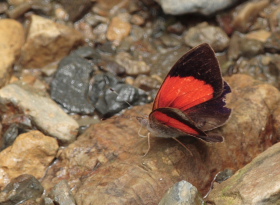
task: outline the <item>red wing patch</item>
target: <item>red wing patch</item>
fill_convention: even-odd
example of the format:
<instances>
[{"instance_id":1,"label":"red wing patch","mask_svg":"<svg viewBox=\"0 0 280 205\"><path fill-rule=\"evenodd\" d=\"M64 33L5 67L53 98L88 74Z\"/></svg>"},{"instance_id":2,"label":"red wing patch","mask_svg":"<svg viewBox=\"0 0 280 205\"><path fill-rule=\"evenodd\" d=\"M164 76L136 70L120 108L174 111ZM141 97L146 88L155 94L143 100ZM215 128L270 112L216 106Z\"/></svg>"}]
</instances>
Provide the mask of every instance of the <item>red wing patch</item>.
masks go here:
<instances>
[{"instance_id":1,"label":"red wing patch","mask_svg":"<svg viewBox=\"0 0 280 205\"><path fill-rule=\"evenodd\" d=\"M171 117L166 114L159 111L155 111L152 113L152 117L157 118L155 119L161 122L161 123L170 127L178 129L186 133L191 135L195 135L195 136L200 134L200 133L183 122L182 122L177 119Z\"/></svg>"},{"instance_id":2,"label":"red wing patch","mask_svg":"<svg viewBox=\"0 0 280 205\"><path fill-rule=\"evenodd\" d=\"M192 76L184 77L178 77L180 76L172 77L168 76L162 86L156 98L154 103L153 110L160 108L167 107L176 108L181 110L185 110L202 103L207 101L213 98L214 92L213 87L209 84L207 84L202 80L197 79Z\"/></svg>"}]
</instances>

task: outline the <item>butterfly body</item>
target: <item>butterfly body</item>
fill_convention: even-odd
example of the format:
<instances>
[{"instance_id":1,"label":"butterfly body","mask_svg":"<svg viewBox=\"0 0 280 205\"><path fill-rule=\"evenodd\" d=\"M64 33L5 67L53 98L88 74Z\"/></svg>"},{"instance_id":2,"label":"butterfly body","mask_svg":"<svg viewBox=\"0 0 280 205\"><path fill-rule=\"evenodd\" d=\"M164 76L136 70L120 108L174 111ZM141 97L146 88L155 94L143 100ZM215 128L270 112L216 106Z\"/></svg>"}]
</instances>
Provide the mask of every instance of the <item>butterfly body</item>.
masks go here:
<instances>
[{"instance_id":1,"label":"butterfly body","mask_svg":"<svg viewBox=\"0 0 280 205\"><path fill-rule=\"evenodd\" d=\"M201 44L188 52L177 61L166 77L156 97L153 105L153 109L148 118L140 118L138 119L150 132L154 136L166 138L176 138L182 136L193 136L208 142L223 142L223 136L205 134L205 131L211 130L224 124L228 119L232 110L225 107L225 95L231 92L229 85L222 79L221 73L218 61L212 48L207 44Z\"/></svg>"}]
</instances>

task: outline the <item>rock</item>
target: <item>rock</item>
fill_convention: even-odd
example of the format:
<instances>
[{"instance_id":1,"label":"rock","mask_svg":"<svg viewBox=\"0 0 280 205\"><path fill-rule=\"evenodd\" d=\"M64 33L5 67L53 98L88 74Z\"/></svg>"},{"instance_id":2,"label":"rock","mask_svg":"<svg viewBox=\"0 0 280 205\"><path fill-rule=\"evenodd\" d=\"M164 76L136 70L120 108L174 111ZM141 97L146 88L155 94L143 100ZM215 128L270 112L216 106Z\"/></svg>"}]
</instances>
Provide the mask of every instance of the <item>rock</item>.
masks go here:
<instances>
[{"instance_id":1,"label":"rock","mask_svg":"<svg viewBox=\"0 0 280 205\"><path fill-rule=\"evenodd\" d=\"M82 34L74 29L61 24L58 24L50 20L36 15L31 15L31 21L26 41L22 49L21 56L21 64L26 68L39 68L44 66L50 63L61 59L67 55L71 50L74 47L78 46L83 42L83 38Z\"/></svg>"},{"instance_id":2,"label":"rock","mask_svg":"<svg viewBox=\"0 0 280 205\"><path fill-rule=\"evenodd\" d=\"M203 43L207 43L211 45L211 47L216 51L214 52L218 52L222 51L228 47L229 43L229 39L227 35L221 28L215 26L207 25L209 24L205 22L200 24L196 26L191 28L185 33L184 38L186 44L192 47L194 47L198 45Z\"/></svg>"},{"instance_id":3,"label":"rock","mask_svg":"<svg viewBox=\"0 0 280 205\"><path fill-rule=\"evenodd\" d=\"M192 138L179 138L188 148L192 153L192 155L178 143L171 139L151 138L151 149L144 158L143 154L147 151L148 146L146 138L137 137L140 126L133 116L145 115L151 112L151 105L141 106L128 110L124 115L105 120L88 128L77 140L66 148L62 150L56 163L49 170L42 182L44 187L48 190L63 179L67 180L76 200L77 204L120 204L124 205L131 204L158 204L161 199L168 189L177 181L188 179L203 195L209 191L210 185L217 173L230 167L234 172L253 160L252 159L276 142L277 138L267 121L274 107L279 105L280 95L279 90L268 84L261 83L246 75L234 75L226 79L231 86L232 94L227 97L228 107L233 109L232 116L224 126L211 132L225 136L225 143L205 143ZM142 135L146 130L140 130Z\"/></svg>"},{"instance_id":4,"label":"rock","mask_svg":"<svg viewBox=\"0 0 280 205\"><path fill-rule=\"evenodd\" d=\"M20 175L25 174L32 174L35 178L39 179L43 177L47 168L54 159L59 148L56 139L44 135L38 131L30 131L30 132L19 135L13 144L13 145L7 148L0 152L0 165L1 175L6 177L0 177L0 187L7 184L14 178Z\"/></svg>"},{"instance_id":5,"label":"rock","mask_svg":"<svg viewBox=\"0 0 280 205\"><path fill-rule=\"evenodd\" d=\"M69 16L69 20L74 22L75 21L79 19L87 12L91 9L92 3L90 0L59 0L59 1L63 7L67 12Z\"/></svg>"},{"instance_id":6,"label":"rock","mask_svg":"<svg viewBox=\"0 0 280 205\"><path fill-rule=\"evenodd\" d=\"M0 89L0 98L12 103L26 114L31 116L34 124L41 130L45 133L59 139L62 143L66 144L70 143L75 140L78 130L78 126L77 122L66 114L54 101L40 93L36 90L31 89L29 86L25 86L18 84L10 84Z\"/></svg>"},{"instance_id":7,"label":"rock","mask_svg":"<svg viewBox=\"0 0 280 205\"><path fill-rule=\"evenodd\" d=\"M271 36L267 39L264 45L265 49L270 52L274 53L278 53L280 50L280 43L279 36L280 38L280 33L279 31L277 32L273 32Z\"/></svg>"},{"instance_id":8,"label":"rock","mask_svg":"<svg viewBox=\"0 0 280 205\"><path fill-rule=\"evenodd\" d=\"M95 107L98 112L104 117L109 117L132 105L136 105L140 103L144 103L147 102L147 94L142 90L136 88L130 85L125 84L118 79L114 76L108 73L106 74L99 74L94 77L94 82L89 93L89 96Z\"/></svg>"},{"instance_id":9,"label":"rock","mask_svg":"<svg viewBox=\"0 0 280 205\"><path fill-rule=\"evenodd\" d=\"M216 13L216 12L224 9L229 7L235 3L237 2L234 0L214 0L210 3L206 0L182 0L175 2L171 0L155 0L159 3L166 14L178 15L190 13L199 13L205 15L210 15Z\"/></svg>"},{"instance_id":10,"label":"rock","mask_svg":"<svg viewBox=\"0 0 280 205\"><path fill-rule=\"evenodd\" d=\"M271 36L271 32L264 30L256 30L258 31L253 31L249 33L246 34L246 36L248 39L252 39L257 40L262 42L266 42L269 37Z\"/></svg>"},{"instance_id":11,"label":"rock","mask_svg":"<svg viewBox=\"0 0 280 205\"><path fill-rule=\"evenodd\" d=\"M52 195L55 202L59 203L59 205L76 205L75 200L68 184L66 180L61 180L53 189L51 195Z\"/></svg>"},{"instance_id":12,"label":"rock","mask_svg":"<svg viewBox=\"0 0 280 205\"><path fill-rule=\"evenodd\" d=\"M150 72L150 68L144 61L138 60L133 60L131 55L130 54L125 52L120 52L122 53L118 53L115 58L117 63L125 68L127 76L128 75L133 75L146 74Z\"/></svg>"},{"instance_id":13,"label":"rock","mask_svg":"<svg viewBox=\"0 0 280 205\"><path fill-rule=\"evenodd\" d=\"M168 190L168 191L164 196L158 205L200 205L204 203L202 198L200 196L196 187L184 180L177 183L172 187Z\"/></svg>"},{"instance_id":14,"label":"rock","mask_svg":"<svg viewBox=\"0 0 280 205\"><path fill-rule=\"evenodd\" d=\"M272 8L271 14L270 14L268 19L270 28L272 32L274 32L278 30L279 30L279 21L280 21L279 17L280 7L277 5L276 4L273 10Z\"/></svg>"},{"instance_id":15,"label":"rock","mask_svg":"<svg viewBox=\"0 0 280 205\"><path fill-rule=\"evenodd\" d=\"M240 56L249 57L253 57L264 52L264 43L261 41L246 37L247 36L238 32L234 32L230 41L230 45L228 51L228 58L231 60L235 60L239 58Z\"/></svg>"},{"instance_id":16,"label":"rock","mask_svg":"<svg viewBox=\"0 0 280 205\"><path fill-rule=\"evenodd\" d=\"M10 19L1 19L0 22L0 31L1 29L0 41L0 88L4 86L10 79L14 62L19 55L21 50L22 45L23 45L25 37L23 26L18 22L14 20Z\"/></svg>"},{"instance_id":17,"label":"rock","mask_svg":"<svg viewBox=\"0 0 280 205\"><path fill-rule=\"evenodd\" d=\"M108 40L113 41L120 41L124 39L124 38L128 36L131 30L131 26L130 23L121 18L117 16L115 17L113 17L110 24L106 35L107 35Z\"/></svg>"},{"instance_id":18,"label":"rock","mask_svg":"<svg viewBox=\"0 0 280 205\"><path fill-rule=\"evenodd\" d=\"M159 89L161 85L162 81L162 79L158 76L155 75L153 76L139 75L135 80L135 82L133 84L134 86L146 91L148 91L154 89Z\"/></svg>"},{"instance_id":19,"label":"rock","mask_svg":"<svg viewBox=\"0 0 280 205\"><path fill-rule=\"evenodd\" d=\"M257 17L264 8L268 6L269 2L269 0L262 0L258 1L252 1L246 2L239 6L235 9L235 14L232 24L233 22L233 28L238 31L243 32L243 33L249 30L250 26L253 24Z\"/></svg>"},{"instance_id":20,"label":"rock","mask_svg":"<svg viewBox=\"0 0 280 205\"><path fill-rule=\"evenodd\" d=\"M30 199L35 199L40 197L43 193L44 189L40 183L34 176L26 174L24 174L12 179L12 180L0 193L0 204L6 204L4 205L15 204L21 204L26 201Z\"/></svg>"},{"instance_id":21,"label":"rock","mask_svg":"<svg viewBox=\"0 0 280 205\"><path fill-rule=\"evenodd\" d=\"M220 184L215 184L214 188L210 194L207 198L207 202L214 204L224 205L233 204L237 205L250 204L259 204L274 205L280 203L279 197L276 197L280 191L279 185L280 181L280 169L279 165L280 149L280 143L277 143L256 157L254 160L238 171L228 180Z\"/></svg>"},{"instance_id":22,"label":"rock","mask_svg":"<svg viewBox=\"0 0 280 205\"><path fill-rule=\"evenodd\" d=\"M94 108L92 104L88 98L89 82L93 74L93 66L85 59L75 54L71 54L63 59L59 64L59 67L51 83L51 95L52 99L62 105L67 111L71 113L88 114L93 114Z\"/></svg>"},{"instance_id":23,"label":"rock","mask_svg":"<svg viewBox=\"0 0 280 205\"><path fill-rule=\"evenodd\" d=\"M8 3L11 5L16 6L22 4L22 3L31 2L31 0L8 0Z\"/></svg>"}]
</instances>

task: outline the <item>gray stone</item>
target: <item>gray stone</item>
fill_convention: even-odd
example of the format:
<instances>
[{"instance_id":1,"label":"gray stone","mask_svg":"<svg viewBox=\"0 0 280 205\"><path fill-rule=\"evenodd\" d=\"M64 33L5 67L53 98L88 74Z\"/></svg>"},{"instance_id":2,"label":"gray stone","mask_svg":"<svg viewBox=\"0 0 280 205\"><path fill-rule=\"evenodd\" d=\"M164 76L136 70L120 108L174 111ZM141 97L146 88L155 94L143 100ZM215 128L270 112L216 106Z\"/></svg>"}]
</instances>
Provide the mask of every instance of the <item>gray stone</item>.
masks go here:
<instances>
[{"instance_id":1,"label":"gray stone","mask_svg":"<svg viewBox=\"0 0 280 205\"><path fill-rule=\"evenodd\" d=\"M160 202L159 205L199 205L203 204L203 201L198 192L197 188L188 182L183 180L177 183L171 188L168 191L164 196Z\"/></svg>"},{"instance_id":2,"label":"gray stone","mask_svg":"<svg viewBox=\"0 0 280 205\"><path fill-rule=\"evenodd\" d=\"M194 13L199 13L205 15L209 15L213 14L218 11L229 7L234 4L237 0L210 0L212 1L206 0L175 0L177 1L171 0L156 0L161 6L166 14L181 15L181 14Z\"/></svg>"},{"instance_id":3,"label":"gray stone","mask_svg":"<svg viewBox=\"0 0 280 205\"><path fill-rule=\"evenodd\" d=\"M52 100L48 97L29 87L18 84L10 84L0 89L0 98L11 102L16 105L23 110L24 114L27 114L31 116L35 125L39 128L45 133L52 136L57 138L63 143L67 144L75 140L76 135L79 127L77 122L69 116Z\"/></svg>"}]
</instances>

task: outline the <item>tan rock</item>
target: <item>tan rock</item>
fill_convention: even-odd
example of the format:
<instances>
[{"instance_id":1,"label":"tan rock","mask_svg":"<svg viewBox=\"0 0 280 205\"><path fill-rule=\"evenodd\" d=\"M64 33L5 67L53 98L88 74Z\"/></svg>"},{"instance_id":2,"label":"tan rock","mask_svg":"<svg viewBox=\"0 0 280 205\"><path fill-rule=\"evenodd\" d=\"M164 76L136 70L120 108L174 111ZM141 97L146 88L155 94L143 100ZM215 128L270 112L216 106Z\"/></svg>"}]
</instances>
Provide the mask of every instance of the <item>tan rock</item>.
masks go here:
<instances>
[{"instance_id":1,"label":"tan rock","mask_svg":"<svg viewBox=\"0 0 280 205\"><path fill-rule=\"evenodd\" d=\"M38 131L30 131L30 132L19 135L13 144L13 145L3 150L0 154L0 171L1 175L0 180L0 187L5 185L9 183L11 179L23 174L30 174L38 178L42 178L45 174L46 169L54 159L56 155L57 151L59 147L57 142L54 138L44 135Z\"/></svg>"},{"instance_id":2,"label":"tan rock","mask_svg":"<svg viewBox=\"0 0 280 205\"><path fill-rule=\"evenodd\" d=\"M140 125L132 116L140 116L151 112L151 105L136 107L126 112L123 117L117 117L106 120L92 126L72 144L62 151L56 164L51 167L43 181L44 187L49 189L63 179L67 179L73 191L77 204L119 204L123 205L134 204L158 204L165 193L174 183L183 179L188 181L195 186L203 194L208 192L214 176L220 171L230 168L235 171L247 164L255 157L274 143L277 136L267 134L270 128L267 124L272 108L279 104L280 96L278 89L268 84L261 83L246 75L234 75L227 79L233 91L227 98L228 106L233 108L232 115L226 125L210 132L223 135L226 140L222 143L207 143L188 137L179 138L191 151L192 155L180 144L171 139L151 138L151 148L148 154L143 157L148 148L147 139L138 136ZM140 132L144 135L145 129ZM77 180L82 178L84 181Z\"/></svg>"},{"instance_id":3,"label":"tan rock","mask_svg":"<svg viewBox=\"0 0 280 205\"><path fill-rule=\"evenodd\" d=\"M26 42L22 49L21 58L21 63L24 67L29 68L35 68L42 67L50 63L61 59L67 55L71 50L74 47L82 43L83 41L83 37L81 33L74 29L70 27L60 24L54 22L50 20L36 15L31 15L31 21Z\"/></svg>"},{"instance_id":4,"label":"tan rock","mask_svg":"<svg viewBox=\"0 0 280 205\"><path fill-rule=\"evenodd\" d=\"M12 67L16 58L17 58L19 54L25 38L24 30L22 25L16 21L11 19L1 19L0 22L0 32L1 30L0 39L0 87L4 86L9 80L10 79Z\"/></svg>"},{"instance_id":5,"label":"tan rock","mask_svg":"<svg viewBox=\"0 0 280 205\"><path fill-rule=\"evenodd\" d=\"M8 0L9 4L16 6L24 3L32 2L32 0Z\"/></svg>"},{"instance_id":6,"label":"tan rock","mask_svg":"<svg viewBox=\"0 0 280 205\"><path fill-rule=\"evenodd\" d=\"M209 204L225 205L232 204L236 205L253 204L258 204L273 205L280 204L280 198L275 196L279 195L280 189L280 166L279 162L280 156L280 143L277 143L258 156L251 162L234 174L231 178L226 181L219 184L215 184L214 188L210 194L207 198L207 202L213 202Z\"/></svg>"},{"instance_id":7,"label":"tan rock","mask_svg":"<svg viewBox=\"0 0 280 205\"><path fill-rule=\"evenodd\" d=\"M249 39L254 39L262 42L266 42L267 39L271 36L271 32L264 30L258 30L256 31L251 32L247 34L246 33L246 37Z\"/></svg>"},{"instance_id":8,"label":"tan rock","mask_svg":"<svg viewBox=\"0 0 280 205\"><path fill-rule=\"evenodd\" d=\"M112 20L107 32L107 36L108 40L113 41L120 41L127 36L128 36L131 30L131 25L127 22L121 18L119 17L114 17Z\"/></svg>"}]
</instances>

